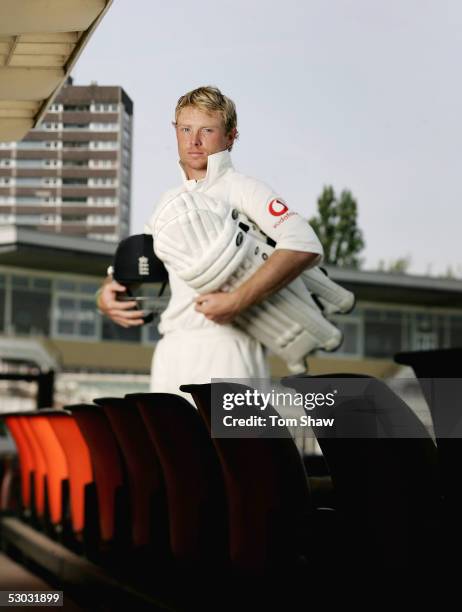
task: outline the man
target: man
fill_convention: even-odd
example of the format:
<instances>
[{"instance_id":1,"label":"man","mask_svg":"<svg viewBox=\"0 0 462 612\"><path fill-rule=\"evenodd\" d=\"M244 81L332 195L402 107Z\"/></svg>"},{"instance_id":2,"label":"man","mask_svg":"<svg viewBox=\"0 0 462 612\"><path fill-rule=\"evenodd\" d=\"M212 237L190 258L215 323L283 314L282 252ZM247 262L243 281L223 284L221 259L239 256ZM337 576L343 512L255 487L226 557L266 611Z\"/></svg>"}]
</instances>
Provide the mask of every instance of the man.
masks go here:
<instances>
[{"instance_id":1,"label":"man","mask_svg":"<svg viewBox=\"0 0 462 612\"><path fill-rule=\"evenodd\" d=\"M245 378L270 376L263 346L232 324L234 317L252 305L262 301L289 283L303 271L319 263L322 257L322 246L307 221L289 209L283 200L270 188L261 182L236 172L231 163L230 152L238 135L236 110L233 102L214 87L201 87L186 94L179 99L175 112L175 128L183 183L180 187L166 192L159 201L159 206L183 191L199 191L225 202L242 212L264 232L277 243L276 250L248 280L231 292L217 292L199 296L169 269L171 300L161 319L159 330L163 335L156 348L151 373L151 391L179 393L179 384L210 382L210 378ZM98 302L99 309L115 322L125 327L141 325L143 312L132 310L134 302L118 302L116 297L126 289L108 278L100 291ZM151 233L152 220L145 228L146 233Z\"/></svg>"}]
</instances>

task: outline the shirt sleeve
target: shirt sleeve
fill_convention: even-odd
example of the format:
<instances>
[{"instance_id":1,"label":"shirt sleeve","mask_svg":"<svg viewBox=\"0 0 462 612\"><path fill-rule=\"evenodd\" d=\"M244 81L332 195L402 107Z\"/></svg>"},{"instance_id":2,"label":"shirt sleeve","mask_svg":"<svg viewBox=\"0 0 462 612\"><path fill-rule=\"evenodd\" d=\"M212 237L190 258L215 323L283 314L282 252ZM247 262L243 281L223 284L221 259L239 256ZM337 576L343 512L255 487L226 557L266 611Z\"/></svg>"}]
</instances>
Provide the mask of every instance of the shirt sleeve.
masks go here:
<instances>
[{"instance_id":1,"label":"shirt sleeve","mask_svg":"<svg viewBox=\"0 0 462 612\"><path fill-rule=\"evenodd\" d=\"M245 185L242 191L241 206L242 212L250 219L268 236L276 242L276 249L284 249L315 253L320 255L313 265L319 265L323 258L323 248L315 232L307 220L296 212L290 209L286 202L272 189L264 183L245 177Z\"/></svg>"}]
</instances>

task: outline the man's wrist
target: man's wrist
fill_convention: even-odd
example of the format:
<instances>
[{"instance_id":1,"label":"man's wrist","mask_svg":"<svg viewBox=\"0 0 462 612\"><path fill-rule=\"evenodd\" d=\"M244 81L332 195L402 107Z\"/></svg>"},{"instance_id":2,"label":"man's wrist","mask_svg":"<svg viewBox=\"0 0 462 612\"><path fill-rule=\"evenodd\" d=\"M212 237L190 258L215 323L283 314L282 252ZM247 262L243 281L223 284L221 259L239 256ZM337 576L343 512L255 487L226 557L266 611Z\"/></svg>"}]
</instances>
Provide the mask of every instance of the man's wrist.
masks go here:
<instances>
[{"instance_id":1,"label":"man's wrist","mask_svg":"<svg viewBox=\"0 0 462 612\"><path fill-rule=\"evenodd\" d=\"M251 292L247 290L248 288L245 283L239 287L232 292L238 313L242 312L254 304L252 299Z\"/></svg>"}]
</instances>

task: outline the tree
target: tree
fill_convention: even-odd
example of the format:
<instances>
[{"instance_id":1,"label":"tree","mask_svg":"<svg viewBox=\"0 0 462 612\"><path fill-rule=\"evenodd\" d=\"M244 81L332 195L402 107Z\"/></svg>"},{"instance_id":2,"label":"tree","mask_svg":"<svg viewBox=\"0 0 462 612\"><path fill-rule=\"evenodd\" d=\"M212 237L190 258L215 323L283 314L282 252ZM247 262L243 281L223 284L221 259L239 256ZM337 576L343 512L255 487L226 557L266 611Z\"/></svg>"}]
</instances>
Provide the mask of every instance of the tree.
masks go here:
<instances>
[{"instance_id":1,"label":"tree","mask_svg":"<svg viewBox=\"0 0 462 612\"><path fill-rule=\"evenodd\" d=\"M357 203L349 190L343 190L337 200L333 187L327 185L318 199L318 214L309 221L321 241L324 251L324 263L355 268L360 268L362 261L357 257L365 245L362 233L357 224Z\"/></svg>"},{"instance_id":2,"label":"tree","mask_svg":"<svg viewBox=\"0 0 462 612\"><path fill-rule=\"evenodd\" d=\"M378 270L391 273L396 273L407 274L409 270L411 263L411 255L406 255L406 256L385 262L382 258L379 262L378 266Z\"/></svg>"}]
</instances>

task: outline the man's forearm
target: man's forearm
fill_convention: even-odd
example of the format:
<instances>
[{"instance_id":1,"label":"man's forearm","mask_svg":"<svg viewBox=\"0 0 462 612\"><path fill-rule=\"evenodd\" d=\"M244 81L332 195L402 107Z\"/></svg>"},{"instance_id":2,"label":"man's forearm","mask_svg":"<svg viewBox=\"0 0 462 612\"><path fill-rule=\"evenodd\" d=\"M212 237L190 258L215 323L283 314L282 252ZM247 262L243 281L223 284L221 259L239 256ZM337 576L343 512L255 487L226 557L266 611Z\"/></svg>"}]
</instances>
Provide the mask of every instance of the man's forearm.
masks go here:
<instances>
[{"instance_id":1,"label":"man's forearm","mask_svg":"<svg viewBox=\"0 0 462 612\"><path fill-rule=\"evenodd\" d=\"M314 263L318 257L318 254L283 249L275 250L268 259L252 276L233 292L239 303L239 310L244 310L257 303L262 301L288 284Z\"/></svg>"}]
</instances>

